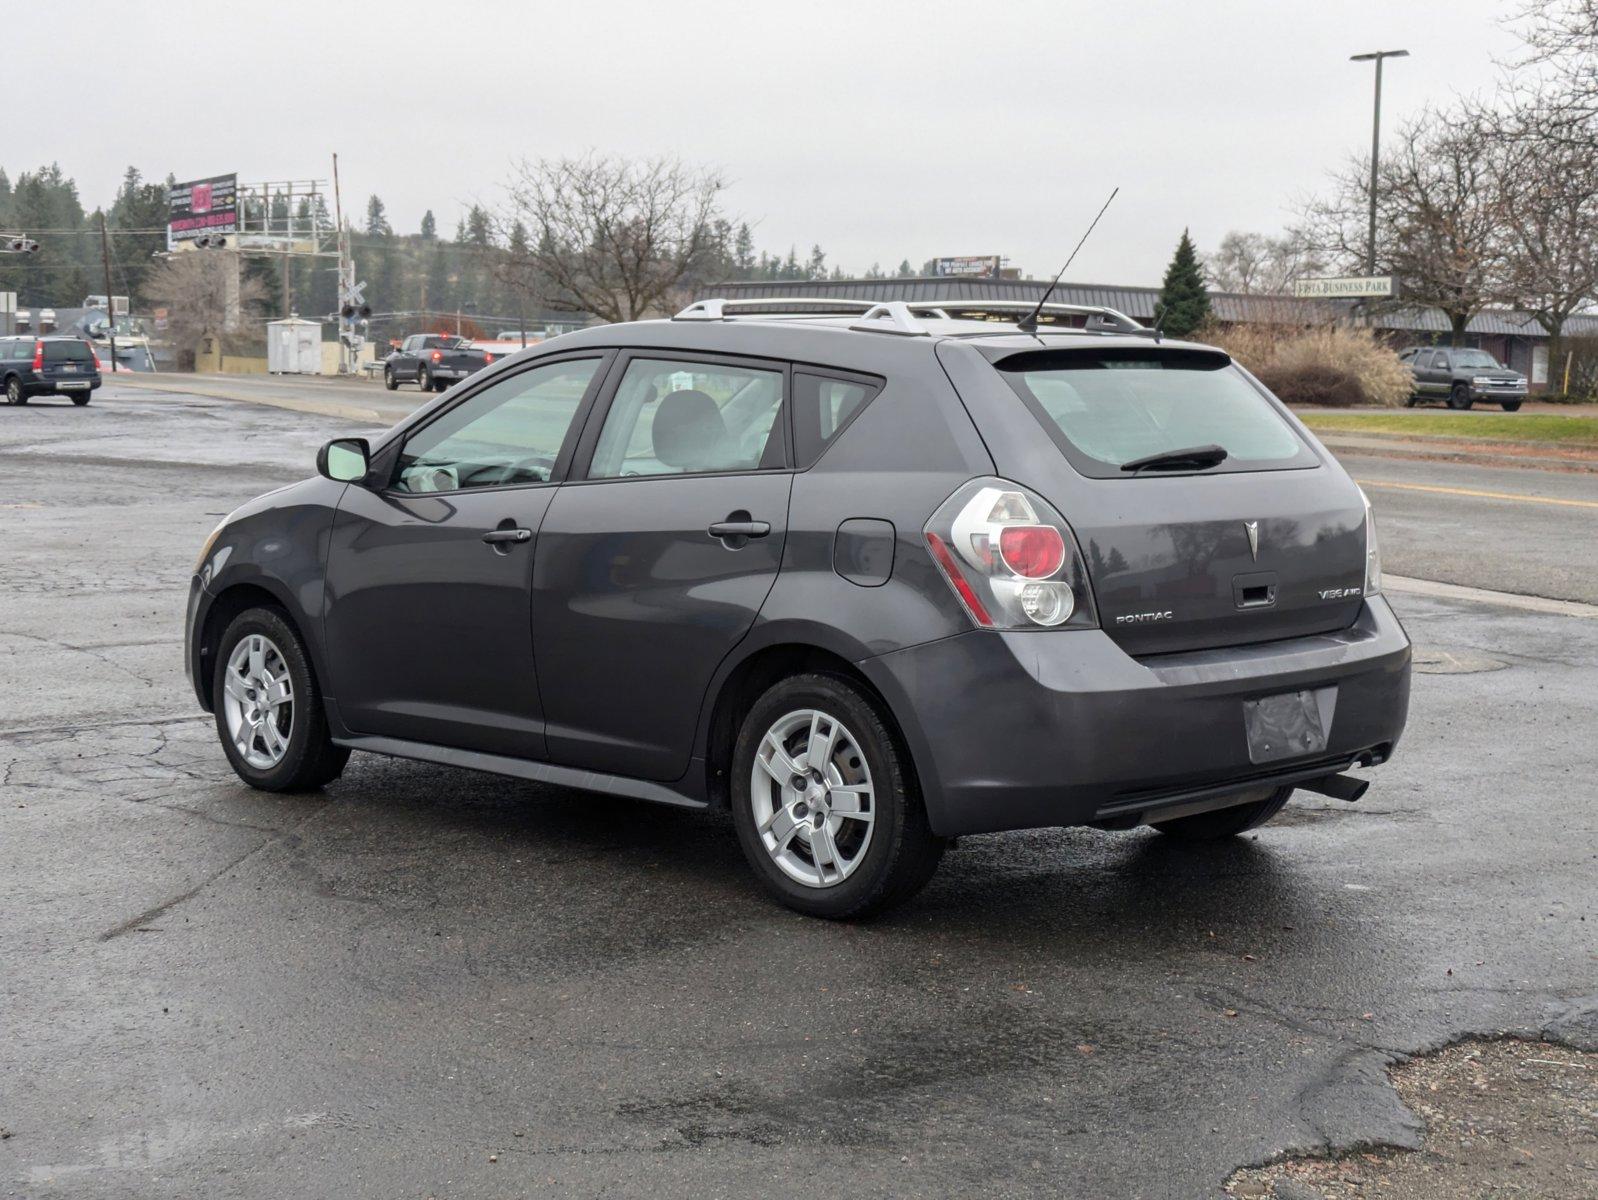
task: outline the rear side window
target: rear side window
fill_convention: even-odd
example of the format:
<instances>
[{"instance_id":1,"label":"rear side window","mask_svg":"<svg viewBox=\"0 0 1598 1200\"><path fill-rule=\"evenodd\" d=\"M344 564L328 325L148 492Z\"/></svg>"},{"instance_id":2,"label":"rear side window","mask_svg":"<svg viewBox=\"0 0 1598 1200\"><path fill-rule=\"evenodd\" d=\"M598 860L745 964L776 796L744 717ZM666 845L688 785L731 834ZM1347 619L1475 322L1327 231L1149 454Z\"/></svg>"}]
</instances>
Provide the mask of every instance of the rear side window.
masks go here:
<instances>
[{"instance_id":1,"label":"rear side window","mask_svg":"<svg viewBox=\"0 0 1598 1200\"><path fill-rule=\"evenodd\" d=\"M43 358L45 362L71 362L88 363L93 361L93 355L87 343L74 339L52 341L43 341Z\"/></svg>"},{"instance_id":2,"label":"rear side window","mask_svg":"<svg viewBox=\"0 0 1598 1200\"><path fill-rule=\"evenodd\" d=\"M1227 449L1228 459L1205 473L1270 470L1315 466L1319 461L1289 425L1239 370L1217 352L1131 348L1030 353L1003 360L998 367L1075 467L1088 477L1129 478L1122 465L1155 455L1214 444Z\"/></svg>"},{"instance_id":3,"label":"rear side window","mask_svg":"<svg viewBox=\"0 0 1598 1200\"><path fill-rule=\"evenodd\" d=\"M801 470L813 464L843 429L881 389L882 381L864 377L824 375L796 369L793 376L793 414L796 464Z\"/></svg>"}]
</instances>

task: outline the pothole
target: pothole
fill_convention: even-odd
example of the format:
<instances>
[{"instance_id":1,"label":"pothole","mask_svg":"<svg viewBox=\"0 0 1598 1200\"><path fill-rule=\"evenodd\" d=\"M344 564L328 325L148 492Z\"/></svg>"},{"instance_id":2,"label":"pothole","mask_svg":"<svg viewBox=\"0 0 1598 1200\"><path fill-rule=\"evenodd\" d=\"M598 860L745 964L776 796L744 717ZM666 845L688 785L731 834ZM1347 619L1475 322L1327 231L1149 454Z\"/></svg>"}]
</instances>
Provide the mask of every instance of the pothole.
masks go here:
<instances>
[{"instance_id":1,"label":"pothole","mask_svg":"<svg viewBox=\"0 0 1598 1200\"><path fill-rule=\"evenodd\" d=\"M1442 674L1461 674L1493 671L1506 668L1509 664L1505 661L1474 651L1459 649L1451 650L1434 647L1416 646L1413 651L1413 669L1419 673Z\"/></svg>"},{"instance_id":2,"label":"pothole","mask_svg":"<svg viewBox=\"0 0 1598 1200\"><path fill-rule=\"evenodd\" d=\"M1325 1157L1302 1157L1236 1172L1225 1184L1226 1195L1279 1200L1339 1200L1382 1197L1424 1200L1506 1196L1542 1197L1551 1200L1598 1200L1598 1054L1538 1042L1469 1040L1393 1067L1390 1076L1404 1104L1428 1124L1424 1142L1418 1151L1383 1149Z\"/></svg>"}]
</instances>

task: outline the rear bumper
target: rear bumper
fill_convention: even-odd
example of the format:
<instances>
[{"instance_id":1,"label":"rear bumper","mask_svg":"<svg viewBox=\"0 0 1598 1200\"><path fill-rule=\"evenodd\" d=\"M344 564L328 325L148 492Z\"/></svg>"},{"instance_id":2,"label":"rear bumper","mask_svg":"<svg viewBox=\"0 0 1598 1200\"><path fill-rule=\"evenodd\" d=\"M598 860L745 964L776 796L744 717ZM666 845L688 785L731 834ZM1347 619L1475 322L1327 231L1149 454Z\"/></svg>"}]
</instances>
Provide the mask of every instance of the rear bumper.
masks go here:
<instances>
[{"instance_id":1,"label":"rear bumper","mask_svg":"<svg viewBox=\"0 0 1598 1200\"><path fill-rule=\"evenodd\" d=\"M1237 789L1301 781L1390 756L1407 718L1411 653L1407 636L1382 597L1369 598L1354 626L1339 632L1242 647L1132 659L1101 631L994 633L975 631L858 663L893 708L912 750L933 829L945 835L1135 819ZM1312 756L1259 765L1250 762L1242 702L1277 692L1336 687L1326 747Z\"/></svg>"}]
</instances>

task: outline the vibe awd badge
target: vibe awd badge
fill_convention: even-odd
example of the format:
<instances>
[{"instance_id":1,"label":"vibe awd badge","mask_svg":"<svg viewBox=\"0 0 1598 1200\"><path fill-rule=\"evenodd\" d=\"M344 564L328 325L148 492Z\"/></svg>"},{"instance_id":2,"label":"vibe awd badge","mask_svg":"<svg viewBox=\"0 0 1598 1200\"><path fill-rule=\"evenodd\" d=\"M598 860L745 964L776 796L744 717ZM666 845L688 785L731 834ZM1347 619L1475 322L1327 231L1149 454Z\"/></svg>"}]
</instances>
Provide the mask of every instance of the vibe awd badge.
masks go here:
<instances>
[{"instance_id":1,"label":"vibe awd badge","mask_svg":"<svg viewBox=\"0 0 1598 1200\"><path fill-rule=\"evenodd\" d=\"M1358 586L1337 588L1318 590L1318 597L1323 600L1335 600L1362 595L1362 588Z\"/></svg>"}]
</instances>

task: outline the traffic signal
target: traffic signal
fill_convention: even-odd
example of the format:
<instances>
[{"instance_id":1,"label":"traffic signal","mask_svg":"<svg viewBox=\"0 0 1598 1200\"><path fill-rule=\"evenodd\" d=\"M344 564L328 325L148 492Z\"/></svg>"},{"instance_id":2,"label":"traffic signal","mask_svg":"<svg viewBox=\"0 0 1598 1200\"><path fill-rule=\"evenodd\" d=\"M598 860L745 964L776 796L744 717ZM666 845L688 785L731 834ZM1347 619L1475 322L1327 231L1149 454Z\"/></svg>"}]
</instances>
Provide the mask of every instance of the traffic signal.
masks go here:
<instances>
[{"instance_id":1,"label":"traffic signal","mask_svg":"<svg viewBox=\"0 0 1598 1200\"><path fill-rule=\"evenodd\" d=\"M11 253L35 253L40 249L37 241L21 235L6 235L3 241L0 241L0 252Z\"/></svg>"},{"instance_id":2,"label":"traffic signal","mask_svg":"<svg viewBox=\"0 0 1598 1200\"><path fill-rule=\"evenodd\" d=\"M219 248L225 248L227 244L227 237L221 234L204 234L194 239L193 245L198 249Z\"/></svg>"},{"instance_id":3,"label":"traffic signal","mask_svg":"<svg viewBox=\"0 0 1598 1200\"><path fill-rule=\"evenodd\" d=\"M340 315L346 320L352 321L356 319L366 320L373 314L370 304L362 303L358 306L346 302L340 309Z\"/></svg>"}]
</instances>

